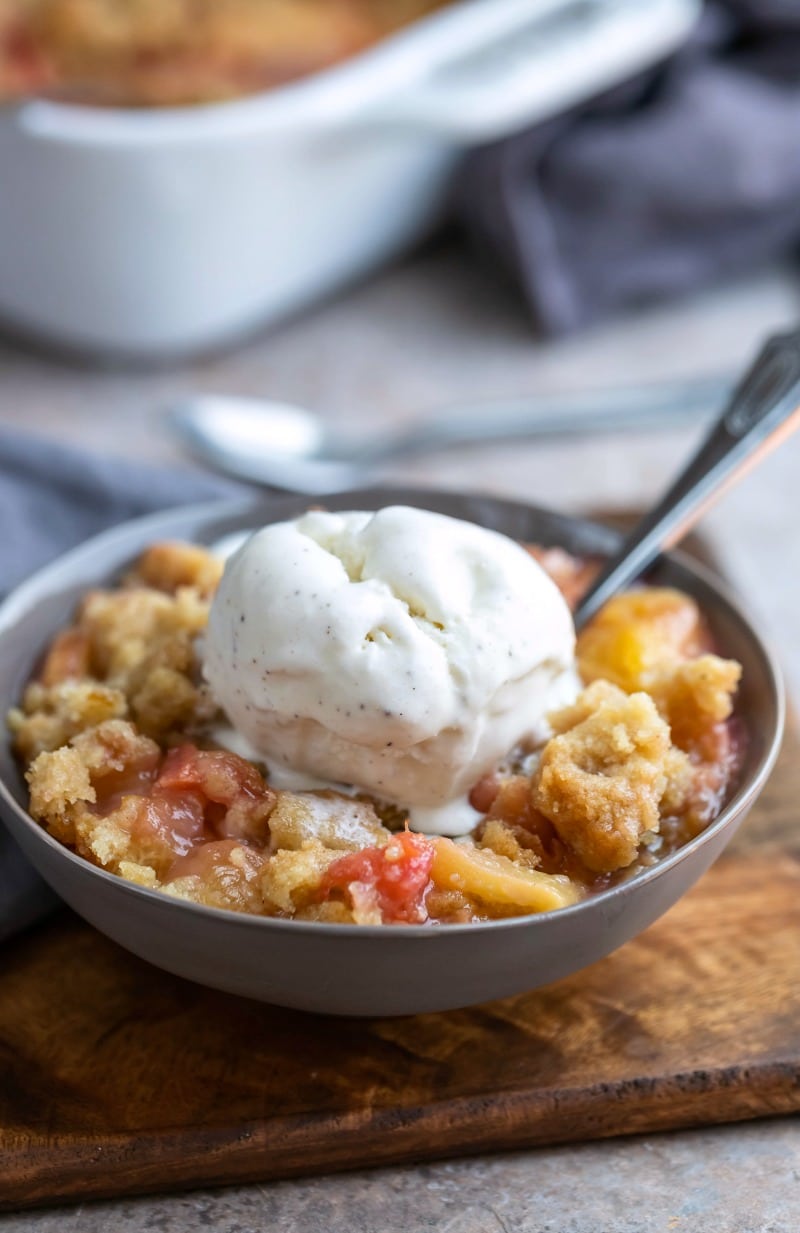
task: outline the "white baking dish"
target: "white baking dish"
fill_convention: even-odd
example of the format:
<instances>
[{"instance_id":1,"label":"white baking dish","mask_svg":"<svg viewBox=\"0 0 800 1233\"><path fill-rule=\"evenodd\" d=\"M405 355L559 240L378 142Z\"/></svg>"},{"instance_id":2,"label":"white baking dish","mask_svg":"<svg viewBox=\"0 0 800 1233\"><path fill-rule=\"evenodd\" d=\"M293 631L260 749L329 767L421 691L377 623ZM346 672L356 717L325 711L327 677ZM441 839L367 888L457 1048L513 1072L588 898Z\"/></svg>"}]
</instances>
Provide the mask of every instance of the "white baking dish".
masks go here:
<instances>
[{"instance_id":1,"label":"white baking dish","mask_svg":"<svg viewBox=\"0 0 800 1233\"><path fill-rule=\"evenodd\" d=\"M588 96L664 55L681 40L698 13L695 0L461 0L345 64L302 82L241 101L202 107L131 112L35 102L0 110L0 318L15 329L83 351L154 359L222 344L266 321L287 314L400 252L429 229L440 213L450 174L464 147L503 134Z\"/></svg>"}]
</instances>

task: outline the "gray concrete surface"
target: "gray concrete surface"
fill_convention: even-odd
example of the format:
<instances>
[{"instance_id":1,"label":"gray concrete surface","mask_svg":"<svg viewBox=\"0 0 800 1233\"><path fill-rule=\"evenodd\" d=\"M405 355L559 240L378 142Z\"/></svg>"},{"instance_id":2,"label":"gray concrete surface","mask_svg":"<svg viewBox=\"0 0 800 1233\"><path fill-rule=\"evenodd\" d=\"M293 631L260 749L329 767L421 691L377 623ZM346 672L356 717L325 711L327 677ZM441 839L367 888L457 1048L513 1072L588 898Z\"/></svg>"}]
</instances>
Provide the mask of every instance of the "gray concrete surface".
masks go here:
<instances>
[{"instance_id":1,"label":"gray concrete surface","mask_svg":"<svg viewBox=\"0 0 800 1233\"><path fill-rule=\"evenodd\" d=\"M387 1169L302 1181L93 1205L0 1218L2 1233L181 1233L212 1228L217 1233L539 1233L793 1233L800 1228L800 1144L796 1126L784 1120L698 1132L657 1136L401 1169Z\"/></svg>"}]
</instances>

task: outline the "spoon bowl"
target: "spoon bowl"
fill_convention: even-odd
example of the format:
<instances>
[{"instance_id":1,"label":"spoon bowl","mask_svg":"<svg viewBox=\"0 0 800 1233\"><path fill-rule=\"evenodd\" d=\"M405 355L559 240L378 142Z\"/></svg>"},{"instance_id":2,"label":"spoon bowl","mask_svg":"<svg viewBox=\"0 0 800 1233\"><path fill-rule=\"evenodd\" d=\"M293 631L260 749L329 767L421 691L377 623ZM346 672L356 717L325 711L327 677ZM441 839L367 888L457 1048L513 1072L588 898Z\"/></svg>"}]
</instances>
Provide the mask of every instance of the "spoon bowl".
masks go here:
<instances>
[{"instance_id":1,"label":"spoon bowl","mask_svg":"<svg viewBox=\"0 0 800 1233\"><path fill-rule=\"evenodd\" d=\"M657 583L679 587L695 597L706 615L720 648L743 663L744 674L736 711L749 737L739 784L714 823L679 851L613 888L573 906L541 915L465 925L364 927L280 920L205 908L139 887L95 867L51 838L27 813L25 784L7 741L0 751L0 811L15 839L44 878L70 906L112 939L155 965L202 984L265 1001L312 1011L346 1015L391 1015L443 1010L511 995L557 980L603 957L648 926L695 882L726 846L761 790L777 755L783 726L783 697L777 666L754 627L712 574L677 556L660 560L652 577ZM299 515L310 503L303 497L285 497L248 505L212 504L150 516L96 538L35 575L0 607L0 706L5 711L15 705L47 641L62 627L87 588L112 584L144 548L156 540L177 538L212 545L228 536ZM480 523L518 540L562 547L576 554L610 555L622 541L608 528L523 504L479 496L380 488L349 492L325 500L330 510L377 509L390 504L412 505Z\"/></svg>"},{"instance_id":2,"label":"spoon bowl","mask_svg":"<svg viewBox=\"0 0 800 1233\"><path fill-rule=\"evenodd\" d=\"M170 412L171 424L190 453L220 470L253 483L264 483L290 491L319 494L351 487L357 482L357 466L344 460L320 456L325 447L326 436L321 418L306 410L279 402L214 395L205 395L177 405Z\"/></svg>"}]
</instances>

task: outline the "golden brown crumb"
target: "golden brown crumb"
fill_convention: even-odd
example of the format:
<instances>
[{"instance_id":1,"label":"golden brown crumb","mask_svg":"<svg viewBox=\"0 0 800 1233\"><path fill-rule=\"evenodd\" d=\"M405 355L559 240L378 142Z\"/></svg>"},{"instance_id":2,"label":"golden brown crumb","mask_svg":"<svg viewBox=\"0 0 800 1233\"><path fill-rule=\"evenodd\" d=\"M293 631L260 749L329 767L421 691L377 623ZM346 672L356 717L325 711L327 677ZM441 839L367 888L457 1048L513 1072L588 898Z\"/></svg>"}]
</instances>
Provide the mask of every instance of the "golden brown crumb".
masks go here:
<instances>
[{"instance_id":1,"label":"golden brown crumb","mask_svg":"<svg viewBox=\"0 0 800 1233\"><path fill-rule=\"evenodd\" d=\"M203 695L190 678L187 672L166 666L145 662L131 678L129 684L131 713L142 731L157 738L182 739L185 733L191 731L198 714L198 703Z\"/></svg>"},{"instance_id":2,"label":"golden brown crumb","mask_svg":"<svg viewBox=\"0 0 800 1233\"><path fill-rule=\"evenodd\" d=\"M106 790L110 780L113 788L127 774L154 770L160 756L159 748L124 720L111 720L73 736L70 744L50 752L41 752L25 773L30 789L30 810L33 817L42 822L50 833L104 867L116 869L120 861L128 860L135 864L154 864L143 852L144 845L135 844L131 837L138 817L138 805L122 803L115 814L102 818L92 807L98 802L98 789ZM158 844L159 864L164 865L163 845ZM139 798L128 797L129 802Z\"/></svg>"},{"instance_id":3,"label":"golden brown crumb","mask_svg":"<svg viewBox=\"0 0 800 1233\"><path fill-rule=\"evenodd\" d=\"M711 653L694 659L663 666L652 674L648 689L660 712L670 725L673 742L686 751L701 750L711 729L728 719L733 709L733 700L741 675L741 666L736 662L722 659Z\"/></svg>"},{"instance_id":4,"label":"golden brown crumb","mask_svg":"<svg viewBox=\"0 0 800 1233\"><path fill-rule=\"evenodd\" d=\"M101 816L89 809L77 809L74 823L76 851L94 863L112 872L120 873L124 864L151 868L156 878L164 874L175 854L164 838L148 833L136 834L141 814L140 798L128 795L109 816Z\"/></svg>"},{"instance_id":5,"label":"golden brown crumb","mask_svg":"<svg viewBox=\"0 0 800 1233\"><path fill-rule=\"evenodd\" d=\"M665 757L664 768L666 783L663 796L660 803L660 814L662 819L682 812L687 808L694 781L694 770L691 760L684 751L673 743Z\"/></svg>"},{"instance_id":6,"label":"golden brown crumb","mask_svg":"<svg viewBox=\"0 0 800 1233\"><path fill-rule=\"evenodd\" d=\"M185 739L187 727L208 702L207 696L197 682L195 639L207 625L208 603L192 588L179 588L173 597L146 589L115 593L91 608L86 617L96 651L106 662L105 678L128 696L131 714L142 731L156 739Z\"/></svg>"},{"instance_id":7,"label":"golden brown crumb","mask_svg":"<svg viewBox=\"0 0 800 1233\"><path fill-rule=\"evenodd\" d=\"M598 873L616 871L633 863L643 836L659 829L659 806L667 787L667 770L673 761L669 729L646 693L628 695L607 682L598 681L582 693L575 704L550 717L557 735L544 746L540 765L531 785L534 805L550 820L563 841L574 850L589 869Z\"/></svg>"},{"instance_id":8,"label":"golden brown crumb","mask_svg":"<svg viewBox=\"0 0 800 1233\"><path fill-rule=\"evenodd\" d=\"M191 639L203 631L207 622L208 606L199 594L190 588L180 588L173 597L151 588L139 587L108 592L95 591L86 596L80 612L79 627L87 632L91 641L93 671L103 679L123 678L144 662L157 658L185 671L191 660Z\"/></svg>"},{"instance_id":9,"label":"golden brown crumb","mask_svg":"<svg viewBox=\"0 0 800 1233\"><path fill-rule=\"evenodd\" d=\"M332 792L306 793L279 792L276 803L269 820L272 849L300 850L308 843L316 840L326 848L341 851L352 851L389 842L390 833L381 823L372 805L363 801L353 800Z\"/></svg>"},{"instance_id":10,"label":"golden brown crumb","mask_svg":"<svg viewBox=\"0 0 800 1233\"><path fill-rule=\"evenodd\" d=\"M270 914L291 915L310 904L318 891L321 879L328 867L341 856L341 852L325 848L320 842L310 841L297 851L279 849L266 862L262 871L261 888L265 908Z\"/></svg>"},{"instance_id":11,"label":"golden brown crumb","mask_svg":"<svg viewBox=\"0 0 800 1233\"><path fill-rule=\"evenodd\" d=\"M8 715L8 724L14 738L15 749L25 763L29 763L44 751L52 751L67 743L78 733L112 719L123 718L127 713L127 704L124 695L119 689L111 688L92 680L67 681L48 687L37 682L32 683L25 691L22 707L14 710Z\"/></svg>"},{"instance_id":12,"label":"golden brown crumb","mask_svg":"<svg viewBox=\"0 0 800 1233\"><path fill-rule=\"evenodd\" d=\"M328 924L352 924L357 923L354 917L353 911L350 906L342 901L330 899L319 903L312 902L297 910L295 914L295 919L311 921Z\"/></svg>"},{"instance_id":13,"label":"golden brown crumb","mask_svg":"<svg viewBox=\"0 0 800 1233\"><path fill-rule=\"evenodd\" d=\"M484 824L477 829L477 841L480 847L490 847L499 854L507 855L520 864L549 873L566 873L577 881L586 882L592 880L591 875L574 854L561 840L551 822L534 806L530 775L515 775L502 780Z\"/></svg>"},{"instance_id":14,"label":"golden brown crumb","mask_svg":"<svg viewBox=\"0 0 800 1233\"><path fill-rule=\"evenodd\" d=\"M539 862L535 855L522 848L518 836L509 824L499 818L488 818L481 830L480 836L477 842L479 847L492 849L496 853L514 861L521 861L524 857L533 855L533 866L537 866ZM529 786L527 784L527 794L530 795Z\"/></svg>"},{"instance_id":15,"label":"golden brown crumb","mask_svg":"<svg viewBox=\"0 0 800 1233\"><path fill-rule=\"evenodd\" d=\"M82 604L76 625L55 639L45 659L41 678L27 688L21 709L11 713L9 720L18 753L27 763L43 750L52 750L67 742L75 733L112 717L130 717L145 735L170 743L184 738L194 724L210 719L216 709L198 678L194 641L207 624L208 602L196 588L181 586L171 595L146 587L91 592Z\"/></svg>"},{"instance_id":16,"label":"golden brown crumb","mask_svg":"<svg viewBox=\"0 0 800 1233\"><path fill-rule=\"evenodd\" d=\"M452 923L467 923L476 918L475 907L464 894L456 890L442 890L434 886L429 892L426 901L427 910L431 918Z\"/></svg>"},{"instance_id":17,"label":"golden brown crumb","mask_svg":"<svg viewBox=\"0 0 800 1233\"><path fill-rule=\"evenodd\" d=\"M161 884L154 870L148 866L122 860L119 864L118 872L125 880L145 888L154 890L160 888Z\"/></svg>"},{"instance_id":18,"label":"golden brown crumb","mask_svg":"<svg viewBox=\"0 0 800 1233\"><path fill-rule=\"evenodd\" d=\"M224 566L223 560L206 549L199 546L183 542L160 542L153 545L142 554L126 581L126 585L148 587L173 595L182 587L194 588L205 598L212 596L221 578Z\"/></svg>"},{"instance_id":19,"label":"golden brown crumb","mask_svg":"<svg viewBox=\"0 0 800 1233\"><path fill-rule=\"evenodd\" d=\"M51 752L43 752L33 762L26 775L30 791L30 811L33 817L44 824L51 835L60 841L75 846L75 833L76 805L96 802L96 792L92 785L88 767L78 751L66 745Z\"/></svg>"},{"instance_id":20,"label":"golden brown crumb","mask_svg":"<svg viewBox=\"0 0 800 1233\"><path fill-rule=\"evenodd\" d=\"M697 604L690 597L673 590L655 588L623 594L609 602L578 638L578 661L585 680L609 679L628 691L643 690L652 697L661 715L669 724L673 750L666 764L667 784L660 808L661 817L670 819L669 845L678 846L702 830L721 807L726 786L737 762L737 748L727 724L741 673L741 666L709 652L711 639Z\"/></svg>"},{"instance_id":21,"label":"golden brown crumb","mask_svg":"<svg viewBox=\"0 0 800 1233\"><path fill-rule=\"evenodd\" d=\"M110 720L76 735L70 743L79 754L97 782L112 774L121 775L135 768L156 769L160 756L160 751L156 743L138 731L131 723L121 720Z\"/></svg>"}]
</instances>

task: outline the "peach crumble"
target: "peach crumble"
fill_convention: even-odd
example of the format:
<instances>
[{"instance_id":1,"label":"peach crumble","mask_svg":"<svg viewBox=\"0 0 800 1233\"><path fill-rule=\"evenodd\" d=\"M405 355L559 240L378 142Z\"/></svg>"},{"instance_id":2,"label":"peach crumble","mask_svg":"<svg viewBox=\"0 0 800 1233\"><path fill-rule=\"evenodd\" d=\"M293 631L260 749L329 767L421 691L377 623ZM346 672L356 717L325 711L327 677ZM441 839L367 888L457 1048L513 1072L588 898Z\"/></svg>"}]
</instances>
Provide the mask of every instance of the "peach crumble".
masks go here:
<instances>
[{"instance_id":1,"label":"peach crumble","mask_svg":"<svg viewBox=\"0 0 800 1233\"><path fill-rule=\"evenodd\" d=\"M117 586L87 593L72 625L54 638L8 725L30 789L30 813L52 836L91 863L140 886L202 905L273 917L351 924L462 923L562 908L628 877L692 839L718 815L735 780L742 741L731 712L741 667L717 655L705 618L692 598L673 589L645 588L615 597L577 637L577 667L583 685L575 700L548 715L550 734L539 743L518 748L473 786L469 798L478 820L469 834L457 839L411 831L405 811L365 792L347 795L331 789L290 791L271 781L268 765L222 748L216 736L224 717L201 677L198 648L223 566L211 552L191 544L163 543L152 546ZM529 549L574 604L592 566L557 550Z\"/></svg>"},{"instance_id":2,"label":"peach crumble","mask_svg":"<svg viewBox=\"0 0 800 1233\"><path fill-rule=\"evenodd\" d=\"M213 4L205 0L0 0L0 91L5 97L36 92L82 102L128 107L171 106L218 101L266 90L336 65L442 5L446 0L227 0Z\"/></svg>"}]
</instances>

